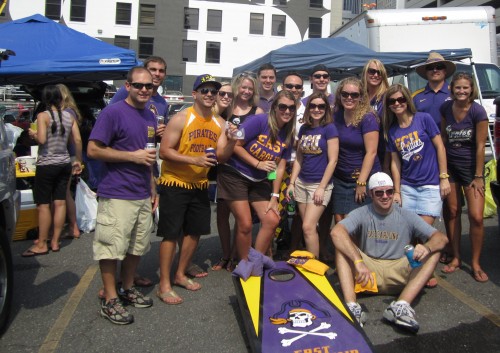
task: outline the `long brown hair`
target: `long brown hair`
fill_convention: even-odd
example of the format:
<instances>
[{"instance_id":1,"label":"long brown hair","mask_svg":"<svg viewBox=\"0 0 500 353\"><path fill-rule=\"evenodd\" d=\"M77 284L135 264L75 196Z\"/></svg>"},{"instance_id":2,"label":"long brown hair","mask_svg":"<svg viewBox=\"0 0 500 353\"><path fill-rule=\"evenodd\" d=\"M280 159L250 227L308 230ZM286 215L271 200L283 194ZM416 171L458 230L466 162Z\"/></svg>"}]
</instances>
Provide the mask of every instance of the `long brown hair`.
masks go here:
<instances>
[{"instance_id":1,"label":"long brown hair","mask_svg":"<svg viewBox=\"0 0 500 353\"><path fill-rule=\"evenodd\" d=\"M310 116L310 106L311 102L315 99L321 99L326 106L324 114L320 121L320 125L325 125L333 122L333 116L331 110L330 104L327 97L323 92L317 92L310 95L307 101L304 114L304 124L310 126L312 125L312 120Z\"/></svg>"},{"instance_id":2,"label":"long brown hair","mask_svg":"<svg viewBox=\"0 0 500 353\"><path fill-rule=\"evenodd\" d=\"M388 101L390 97L396 93L400 92L407 101L407 110L411 115L415 115L417 111L415 106L411 97L411 93L407 87L401 84L392 84L388 89L385 96L383 107L383 115L382 122L384 137L385 140L388 141L388 132L390 128L395 122L397 118L389 107Z\"/></svg>"},{"instance_id":3,"label":"long brown hair","mask_svg":"<svg viewBox=\"0 0 500 353\"><path fill-rule=\"evenodd\" d=\"M278 92L275 97L271 106L270 111L268 115L268 124L270 128L270 140L273 145L276 143L279 131L277 123L276 110L278 105L281 98L286 98L293 101L296 106L297 102L294 96L290 91L283 90ZM285 142L287 146L291 146L292 139L293 139L295 134L296 110L290 122L285 124L286 137Z\"/></svg>"}]
</instances>

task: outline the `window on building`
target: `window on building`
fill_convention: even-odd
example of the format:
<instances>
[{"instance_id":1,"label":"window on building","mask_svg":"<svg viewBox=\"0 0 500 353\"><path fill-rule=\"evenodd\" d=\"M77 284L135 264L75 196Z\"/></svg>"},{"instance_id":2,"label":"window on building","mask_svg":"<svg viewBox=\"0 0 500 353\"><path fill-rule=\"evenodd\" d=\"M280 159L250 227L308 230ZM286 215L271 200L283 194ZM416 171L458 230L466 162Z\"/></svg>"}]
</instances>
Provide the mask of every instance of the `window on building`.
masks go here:
<instances>
[{"instance_id":1,"label":"window on building","mask_svg":"<svg viewBox=\"0 0 500 353\"><path fill-rule=\"evenodd\" d=\"M116 5L116 24L123 25L130 25L131 23L131 18L132 4L130 3L125 3L117 2Z\"/></svg>"},{"instance_id":2,"label":"window on building","mask_svg":"<svg viewBox=\"0 0 500 353\"><path fill-rule=\"evenodd\" d=\"M153 55L154 51L154 38L150 37L139 37L138 43L139 42L138 54L139 58L146 58Z\"/></svg>"},{"instance_id":3,"label":"window on building","mask_svg":"<svg viewBox=\"0 0 500 353\"><path fill-rule=\"evenodd\" d=\"M310 3L310 7L313 8L322 8L323 6L323 0L310 0L309 3Z\"/></svg>"},{"instance_id":4,"label":"window on building","mask_svg":"<svg viewBox=\"0 0 500 353\"><path fill-rule=\"evenodd\" d=\"M182 56L182 60L186 62L196 62L197 60L197 41L191 40L183 40Z\"/></svg>"},{"instance_id":5,"label":"window on building","mask_svg":"<svg viewBox=\"0 0 500 353\"><path fill-rule=\"evenodd\" d=\"M207 42L206 45L206 63L214 63L219 64L220 62L220 51L221 43L219 42Z\"/></svg>"},{"instance_id":6,"label":"window on building","mask_svg":"<svg viewBox=\"0 0 500 353\"><path fill-rule=\"evenodd\" d=\"M272 18L272 33L270 33L274 36L285 36L286 30L286 16L284 15L273 15Z\"/></svg>"},{"instance_id":7,"label":"window on building","mask_svg":"<svg viewBox=\"0 0 500 353\"><path fill-rule=\"evenodd\" d=\"M185 7L184 10L184 29L187 29L198 30L199 22L199 9Z\"/></svg>"},{"instance_id":8,"label":"window on building","mask_svg":"<svg viewBox=\"0 0 500 353\"><path fill-rule=\"evenodd\" d=\"M130 49L130 37L128 36L124 36L116 35L114 39L114 45L122 48L129 49Z\"/></svg>"},{"instance_id":9,"label":"window on building","mask_svg":"<svg viewBox=\"0 0 500 353\"><path fill-rule=\"evenodd\" d=\"M287 0L273 0L273 5L276 5L283 6L287 5Z\"/></svg>"},{"instance_id":10,"label":"window on building","mask_svg":"<svg viewBox=\"0 0 500 353\"><path fill-rule=\"evenodd\" d=\"M81 22L85 22L86 18L86 0L73 0L71 1L70 12L70 21Z\"/></svg>"},{"instance_id":11,"label":"window on building","mask_svg":"<svg viewBox=\"0 0 500 353\"><path fill-rule=\"evenodd\" d=\"M61 0L46 0L45 9L45 17L49 18L50 19L58 21L60 20L61 12Z\"/></svg>"},{"instance_id":12,"label":"window on building","mask_svg":"<svg viewBox=\"0 0 500 353\"><path fill-rule=\"evenodd\" d=\"M264 14L260 13L250 13L250 34L258 34L262 35L264 32Z\"/></svg>"},{"instance_id":13,"label":"window on building","mask_svg":"<svg viewBox=\"0 0 500 353\"><path fill-rule=\"evenodd\" d=\"M140 4L139 17L139 25L144 26L153 26L155 25L155 21L156 5L146 4Z\"/></svg>"},{"instance_id":14,"label":"window on building","mask_svg":"<svg viewBox=\"0 0 500 353\"><path fill-rule=\"evenodd\" d=\"M207 31L214 31L221 32L222 26L222 11L220 10L210 10L209 8L207 15Z\"/></svg>"},{"instance_id":15,"label":"window on building","mask_svg":"<svg viewBox=\"0 0 500 353\"><path fill-rule=\"evenodd\" d=\"M321 38L322 32L322 18L309 17L309 38Z\"/></svg>"}]
</instances>

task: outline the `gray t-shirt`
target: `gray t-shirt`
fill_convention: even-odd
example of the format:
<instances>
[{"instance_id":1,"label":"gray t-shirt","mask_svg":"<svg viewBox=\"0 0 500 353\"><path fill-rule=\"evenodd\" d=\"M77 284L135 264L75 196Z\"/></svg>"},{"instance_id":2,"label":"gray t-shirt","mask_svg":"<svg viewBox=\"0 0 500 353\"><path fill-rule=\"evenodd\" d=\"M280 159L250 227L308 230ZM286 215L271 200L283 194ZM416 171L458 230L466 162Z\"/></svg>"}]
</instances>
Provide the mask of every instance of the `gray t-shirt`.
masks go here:
<instances>
[{"instance_id":1,"label":"gray t-shirt","mask_svg":"<svg viewBox=\"0 0 500 353\"><path fill-rule=\"evenodd\" d=\"M437 230L429 225L416 214L398 206L394 206L389 214L385 216L377 213L373 210L373 205L369 204L354 210L343 220L340 223L346 228L349 235L353 238L359 249L372 258L383 259L398 259L405 256L404 249L405 245L409 244L413 238L419 238L425 242Z\"/></svg>"}]
</instances>

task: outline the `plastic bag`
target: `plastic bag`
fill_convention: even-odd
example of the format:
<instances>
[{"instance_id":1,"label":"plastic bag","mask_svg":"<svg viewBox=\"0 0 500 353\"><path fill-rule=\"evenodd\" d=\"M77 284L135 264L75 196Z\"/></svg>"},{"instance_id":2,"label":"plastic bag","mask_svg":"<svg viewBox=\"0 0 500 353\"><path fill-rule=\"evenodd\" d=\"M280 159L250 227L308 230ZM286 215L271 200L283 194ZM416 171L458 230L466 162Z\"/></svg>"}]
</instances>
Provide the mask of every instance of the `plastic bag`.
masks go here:
<instances>
[{"instance_id":1,"label":"plastic bag","mask_svg":"<svg viewBox=\"0 0 500 353\"><path fill-rule=\"evenodd\" d=\"M95 228L96 224L97 212L97 207L98 205L96 197L96 193L92 191L84 181L81 178L76 187L76 193L75 198L76 210L77 224L79 229L85 233L92 232Z\"/></svg>"},{"instance_id":2,"label":"plastic bag","mask_svg":"<svg viewBox=\"0 0 500 353\"><path fill-rule=\"evenodd\" d=\"M491 181L497 181L496 168L496 163L497 163L495 159L491 159L485 166L485 170L484 174L485 178L484 185L485 183L485 202L483 214L483 217L486 218L496 215L496 207L497 207L492 195L490 184Z\"/></svg>"},{"instance_id":3,"label":"plastic bag","mask_svg":"<svg viewBox=\"0 0 500 353\"><path fill-rule=\"evenodd\" d=\"M6 123L5 126L6 131L7 135L7 140L11 149L15 149L14 148L20 135L23 131L23 129L10 123Z\"/></svg>"}]
</instances>

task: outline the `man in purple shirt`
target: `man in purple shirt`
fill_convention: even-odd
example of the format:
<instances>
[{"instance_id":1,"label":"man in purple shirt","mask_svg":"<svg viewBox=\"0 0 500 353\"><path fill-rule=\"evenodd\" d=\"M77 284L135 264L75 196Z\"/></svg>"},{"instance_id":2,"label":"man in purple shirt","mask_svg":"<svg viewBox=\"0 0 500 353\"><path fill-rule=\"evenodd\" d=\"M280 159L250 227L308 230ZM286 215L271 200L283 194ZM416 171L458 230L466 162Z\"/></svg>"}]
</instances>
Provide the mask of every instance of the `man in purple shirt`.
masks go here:
<instances>
[{"instance_id":1,"label":"man in purple shirt","mask_svg":"<svg viewBox=\"0 0 500 353\"><path fill-rule=\"evenodd\" d=\"M268 113L270 109L274 99L276 92L275 88L276 78L276 70L274 66L270 63L266 63L259 68L257 74L257 78L259 82L259 107L266 113Z\"/></svg>"},{"instance_id":2,"label":"man in purple shirt","mask_svg":"<svg viewBox=\"0 0 500 353\"><path fill-rule=\"evenodd\" d=\"M450 77L455 72L456 68L455 64L446 60L438 53L434 52L430 52L429 56L426 62L416 68L417 74L428 81L427 85L413 93L413 99L416 109L420 112L430 113L439 128L441 121L441 116L439 109L444 102L451 99L450 96L449 84L446 82L446 78Z\"/></svg>"},{"instance_id":3,"label":"man in purple shirt","mask_svg":"<svg viewBox=\"0 0 500 353\"><path fill-rule=\"evenodd\" d=\"M135 67L128 73L125 87L129 93L127 99L106 107L100 114L90 136L87 151L89 157L106 162L102 180L98 187L99 204L96 229L93 244L94 260L99 261L105 296L101 303L100 315L116 324L131 324L134 320L133 316L122 306L122 302L139 308L152 306L153 301L134 288L134 275L141 256L150 249L150 235L153 228L152 213L158 205L158 197L156 193L156 186L152 173L152 167L156 159L156 149L147 147L154 139L157 122L154 115L146 106L151 96L154 86L152 77L149 71L142 67ZM116 272L118 260L122 260L121 272L122 286L118 292L116 288Z\"/></svg>"}]
</instances>

